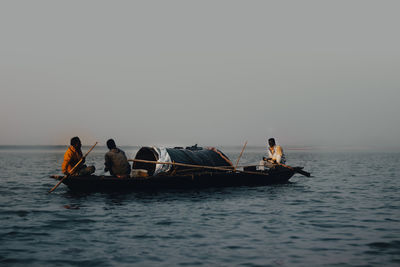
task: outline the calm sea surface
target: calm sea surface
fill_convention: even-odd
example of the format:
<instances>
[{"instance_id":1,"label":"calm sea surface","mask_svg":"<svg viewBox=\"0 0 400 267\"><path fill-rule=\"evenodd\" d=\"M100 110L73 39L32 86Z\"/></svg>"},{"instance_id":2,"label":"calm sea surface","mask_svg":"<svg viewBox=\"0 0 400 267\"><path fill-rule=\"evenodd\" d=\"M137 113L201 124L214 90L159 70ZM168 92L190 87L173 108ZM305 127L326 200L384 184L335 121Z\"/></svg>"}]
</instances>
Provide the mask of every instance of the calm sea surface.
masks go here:
<instances>
[{"instance_id":1,"label":"calm sea surface","mask_svg":"<svg viewBox=\"0 0 400 267\"><path fill-rule=\"evenodd\" d=\"M312 172L313 178L295 175L288 184L259 187L249 187L214 189L194 191L110 194L102 193L78 194L70 191L63 184L52 194L46 193L57 182L47 177L52 174L59 174L64 150L59 148L24 149L12 148L0 148L0 265L7 266L19 265L54 266L72 265L121 266L354 266L400 266L400 153L336 152L306 151L286 151L288 164L294 166L304 166L306 170ZM87 164L95 164L98 174L102 174L104 148L96 148L87 159ZM241 164L256 163L263 155L263 149L248 148L241 159ZM221 149L235 162L242 148ZM126 149L127 154L132 157L136 151L132 149Z\"/></svg>"}]
</instances>

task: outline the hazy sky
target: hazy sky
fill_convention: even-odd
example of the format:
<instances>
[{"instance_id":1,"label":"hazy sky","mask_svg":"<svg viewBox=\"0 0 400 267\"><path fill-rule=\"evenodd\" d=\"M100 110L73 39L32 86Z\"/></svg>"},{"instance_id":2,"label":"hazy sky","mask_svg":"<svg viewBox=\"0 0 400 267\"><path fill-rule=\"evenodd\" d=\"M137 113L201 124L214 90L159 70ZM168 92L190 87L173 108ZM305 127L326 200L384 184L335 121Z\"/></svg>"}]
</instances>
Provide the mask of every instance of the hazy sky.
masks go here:
<instances>
[{"instance_id":1,"label":"hazy sky","mask_svg":"<svg viewBox=\"0 0 400 267\"><path fill-rule=\"evenodd\" d=\"M79 135L85 145L97 140L104 144L107 138L112 137L121 145L146 145L159 144L242 145L246 139L250 145L263 145L267 137L274 136L282 145L342 145L365 146L372 144L400 146L400 15L400 1L339 1L203 1L0 1L0 145L67 144L72 136Z\"/></svg>"}]
</instances>

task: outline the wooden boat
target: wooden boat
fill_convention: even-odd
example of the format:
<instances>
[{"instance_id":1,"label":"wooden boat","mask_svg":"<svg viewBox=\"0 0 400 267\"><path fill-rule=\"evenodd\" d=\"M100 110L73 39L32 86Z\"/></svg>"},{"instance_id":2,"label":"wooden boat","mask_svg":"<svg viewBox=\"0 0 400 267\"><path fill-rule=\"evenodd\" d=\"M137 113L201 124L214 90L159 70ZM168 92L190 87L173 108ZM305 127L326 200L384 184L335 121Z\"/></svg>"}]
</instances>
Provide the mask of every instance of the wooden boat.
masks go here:
<instances>
[{"instance_id":1,"label":"wooden boat","mask_svg":"<svg viewBox=\"0 0 400 267\"><path fill-rule=\"evenodd\" d=\"M213 187L254 186L260 186L274 184L287 183L294 174L298 173L309 176L310 174L302 170L302 167L292 167L281 164L276 164L269 169L262 171L257 169L257 165L247 166L240 170L232 164L228 157L218 150L214 148L207 148L205 149L195 146L184 148L170 148L142 147L137 153L134 159L128 161L133 161L132 172L132 176L143 171L147 177L124 178L119 178L112 176L100 176L96 175L82 176L72 176L65 178L62 176L50 176L60 182L50 191L52 191L62 182L72 190L79 191L128 191L174 189L195 189Z\"/></svg>"},{"instance_id":2,"label":"wooden boat","mask_svg":"<svg viewBox=\"0 0 400 267\"><path fill-rule=\"evenodd\" d=\"M161 175L145 177L131 178L119 178L111 176L100 176L96 175L84 176L70 176L62 182L71 190L78 191L136 191L172 189L197 189L211 187L226 187L249 186L262 186L266 185L287 183L292 176L296 173L296 170L301 170L301 167L296 167L292 169L281 167L274 168L267 171L258 171L250 167L241 171L206 171L178 174ZM64 176L54 175L50 177L59 180Z\"/></svg>"}]
</instances>

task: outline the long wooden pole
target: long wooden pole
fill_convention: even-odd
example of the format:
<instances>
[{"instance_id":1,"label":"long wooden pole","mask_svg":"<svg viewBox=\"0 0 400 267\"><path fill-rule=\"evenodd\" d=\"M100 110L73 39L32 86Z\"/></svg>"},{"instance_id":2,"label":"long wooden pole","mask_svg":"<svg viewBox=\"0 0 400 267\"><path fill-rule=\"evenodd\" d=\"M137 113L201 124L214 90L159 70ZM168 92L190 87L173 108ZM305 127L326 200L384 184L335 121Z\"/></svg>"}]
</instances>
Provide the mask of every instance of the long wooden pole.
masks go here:
<instances>
[{"instance_id":1,"label":"long wooden pole","mask_svg":"<svg viewBox=\"0 0 400 267\"><path fill-rule=\"evenodd\" d=\"M242 155L247 144L247 141L246 141L238 158L234 168L233 171L237 171L236 170L238 166L238 164Z\"/></svg>"},{"instance_id":2,"label":"long wooden pole","mask_svg":"<svg viewBox=\"0 0 400 267\"><path fill-rule=\"evenodd\" d=\"M75 172L78 167L87 156L93 149L98 143L97 141L89 150L78 162L71 170L69 174L65 176L61 179L60 180L48 193L50 193L56 189L65 179L71 176Z\"/></svg>"},{"instance_id":3,"label":"long wooden pole","mask_svg":"<svg viewBox=\"0 0 400 267\"><path fill-rule=\"evenodd\" d=\"M162 162L145 160L137 159L128 159L128 161L137 162L147 163L154 164L158 164L173 165L187 167L197 168L204 169L225 170L223 171L229 170L230 166L224 167L220 167L206 166L189 164L173 162Z\"/></svg>"},{"instance_id":4,"label":"long wooden pole","mask_svg":"<svg viewBox=\"0 0 400 267\"><path fill-rule=\"evenodd\" d=\"M137 159L128 159L128 161L134 162L138 162L154 164L162 164L179 166L196 168L203 169L208 169L226 171L232 171L232 167L231 166L221 167L206 166L189 164L173 162L162 162L145 160ZM259 172L243 171L239 170L235 170L235 172L238 172L248 174L252 174L263 175L268 176L268 174L264 174Z\"/></svg>"}]
</instances>

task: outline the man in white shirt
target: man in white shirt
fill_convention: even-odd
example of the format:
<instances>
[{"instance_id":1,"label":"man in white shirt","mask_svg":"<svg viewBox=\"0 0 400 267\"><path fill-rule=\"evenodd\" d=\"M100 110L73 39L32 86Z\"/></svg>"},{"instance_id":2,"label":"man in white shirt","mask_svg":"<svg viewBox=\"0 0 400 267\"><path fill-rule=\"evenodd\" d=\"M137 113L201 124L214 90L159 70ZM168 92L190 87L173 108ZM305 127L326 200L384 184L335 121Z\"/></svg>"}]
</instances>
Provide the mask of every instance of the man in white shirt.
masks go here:
<instances>
[{"instance_id":1,"label":"man in white shirt","mask_svg":"<svg viewBox=\"0 0 400 267\"><path fill-rule=\"evenodd\" d=\"M280 163L285 164L286 160L285 161L285 156L281 147L282 146L276 145L275 138L271 138L267 140L269 145L268 150L268 157L267 161L271 162L272 163Z\"/></svg>"}]
</instances>

